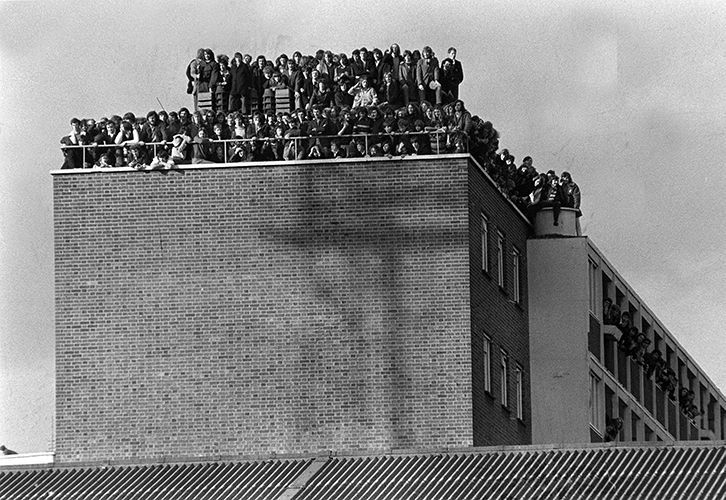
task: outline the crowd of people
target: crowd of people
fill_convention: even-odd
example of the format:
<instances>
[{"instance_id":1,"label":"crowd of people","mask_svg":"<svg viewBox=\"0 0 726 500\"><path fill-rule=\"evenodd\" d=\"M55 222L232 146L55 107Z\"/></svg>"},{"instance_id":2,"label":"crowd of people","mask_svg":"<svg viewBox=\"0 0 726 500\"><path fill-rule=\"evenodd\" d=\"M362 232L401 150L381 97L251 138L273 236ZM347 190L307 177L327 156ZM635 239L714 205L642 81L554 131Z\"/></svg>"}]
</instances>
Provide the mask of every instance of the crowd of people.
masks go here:
<instances>
[{"instance_id":1,"label":"crowd of people","mask_svg":"<svg viewBox=\"0 0 726 500\"><path fill-rule=\"evenodd\" d=\"M193 110L184 107L176 111L149 111L143 118L130 113L98 119L70 119L71 132L60 140L65 158L62 168L93 168L132 167L141 170L172 168L181 164L397 156L455 153L470 153L486 170L502 191L531 219L540 208L552 207L556 226L561 207L573 207L580 216L580 191L568 172L539 174L528 156L519 168L506 148L499 153L499 134L490 122L470 113L458 94L464 75L455 47L450 47L441 64L430 47L409 51L394 44L385 50L354 49L350 56L320 50L314 55L304 56L299 52L271 59L235 53L232 59L223 54L215 56L211 49L200 49L187 66L188 93L193 95ZM284 101L279 98L281 88L289 98Z\"/></svg>"},{"instance_id":2,"label":"crowd of people","mask_svg":"<svg viewBox=\"0 0 726 500\"><path fill-rule=\"evenodd\" d=\"M669 366L667 361L659 349L648 350L651 343L650 339L633 324L630 313L626 311L621 312L620 307L609 298L605 298L603 306L603 316L604 324L617 326L622 335L618 341L618 348L636 362L643 370L648 379L655 377L656 384L668 397L672 402L678 400L680 409L685 416L692 420L704 413L694 404L695 394L690 388L678 385L678 380L675 370ZM678 388L678 396L675 395Z\"/></svg>"}]
</instances>

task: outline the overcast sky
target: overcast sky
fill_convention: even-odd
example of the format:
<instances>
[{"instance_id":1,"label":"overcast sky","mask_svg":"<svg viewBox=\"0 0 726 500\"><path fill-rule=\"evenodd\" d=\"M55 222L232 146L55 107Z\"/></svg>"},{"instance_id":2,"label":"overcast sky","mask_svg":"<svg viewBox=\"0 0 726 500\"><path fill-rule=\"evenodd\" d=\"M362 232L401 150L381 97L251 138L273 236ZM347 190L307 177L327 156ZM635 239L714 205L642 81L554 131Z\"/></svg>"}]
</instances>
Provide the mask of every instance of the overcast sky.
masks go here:
<instances>
[{"instance_id":1,"label":"overcast sky","mask_svg":"<svg viewBox=\"0 0 726 500\"><path fill-rule=\"evenodd\" d=\"M54 332L52 181L49 172L63 163L58 146L72 116L97 118L132 111L139 115L158 108L157 97L168 111L192 104L186 89L185 67L199 46L230 55L237 51L274 57L283 52L312 53L319 48L348 53L362 46L384 48L395 42L413 50L429 44L442 59L449 45L457 46L466 76L460 92L471 112L491 121L501 134L500 144L517 157L532 156L538 169L570 170L583 191L583 229L720 388L726 387L726 368L720 352L726 348L725 222L726 188L722 163L726 149L726 1L479 1L370 0L353 4L339 0L159 2L0 2L0 402L0 442L20 452L48 451L53 434Z\"/></svg>"}]
</instances>

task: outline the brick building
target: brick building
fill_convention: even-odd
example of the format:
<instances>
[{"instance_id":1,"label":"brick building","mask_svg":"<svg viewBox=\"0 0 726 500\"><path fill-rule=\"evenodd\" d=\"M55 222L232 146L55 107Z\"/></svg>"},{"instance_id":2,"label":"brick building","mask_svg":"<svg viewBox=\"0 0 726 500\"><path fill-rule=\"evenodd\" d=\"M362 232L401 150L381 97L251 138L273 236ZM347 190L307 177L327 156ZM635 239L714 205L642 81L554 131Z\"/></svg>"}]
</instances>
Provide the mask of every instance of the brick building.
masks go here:
<instances>
[{"instance_id":1,"label":"brick building","mask_svg":"<svg viewBox=\"0 0 726 500\"><path fill-rule=\"evenodd\" d=\"M56 346L57 352L56 461L61 462L195 456L316 452L320 450L366 450L524 444L531 443L527 243L532 228L468 154L420 158L285 162L185 167L167 172L65 170L54 172L56 275Z\"/></svg>"},{"instance_id":2,"label":"brick building","mask_svg":"<svg viewBox=\"0 0 726 500\"><path fill-rule=\"evenodd\" d=\"M545 209L531 226L469 154L440 156L186 166L167 172L69 170L53 171L56 254L56 453L0 457L0 496L14 498L77 494L159 498L264 498L275 499L428 497L445 499L508 495L547 498L674 496L692 498L723 496L718 465L725 451L723 444L675 443L686 440L723 440L726 435L726 399L589 238L576 235L574 211L564 209L557 227ZM616 346L622 333L603 316L603 299L610 297L664 356L664 365L675 371L680 389L693 390L696 415L684 411L632 356ZM623 419L615 441L667 443L605 443L608 419Z\"/></svg>"}]
</instances>

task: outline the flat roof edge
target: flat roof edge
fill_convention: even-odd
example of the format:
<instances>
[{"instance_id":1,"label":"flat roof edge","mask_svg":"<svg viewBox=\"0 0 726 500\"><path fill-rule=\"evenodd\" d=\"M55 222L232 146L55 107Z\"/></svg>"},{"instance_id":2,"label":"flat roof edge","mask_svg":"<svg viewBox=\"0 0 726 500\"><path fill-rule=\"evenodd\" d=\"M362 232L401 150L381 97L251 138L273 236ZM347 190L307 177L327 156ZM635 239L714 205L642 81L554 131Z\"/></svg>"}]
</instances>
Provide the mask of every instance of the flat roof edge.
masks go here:
<instances>
[{"instance_id":1,"label":"flat roof edge","mask_svg":"<svg viewBox=\"0 0 726 500\"><path fill-rule=\"evenodd\" d=\"M57 169L49 171L51 175L90 174L106 174L126 172L166 172L176 170L206 170L268 166L299 165L314 165L340 163L357 163L380 162L430 160L460 159L469 158L473 161L473 157L468 153L453 153L449 154L413 155L382 157L369 157L303 160L262 161L256 162L216 163L184 164L178 165L174 169L146 170L137 170L131 167L67 169Z\"/></svg>"}]
</instances>

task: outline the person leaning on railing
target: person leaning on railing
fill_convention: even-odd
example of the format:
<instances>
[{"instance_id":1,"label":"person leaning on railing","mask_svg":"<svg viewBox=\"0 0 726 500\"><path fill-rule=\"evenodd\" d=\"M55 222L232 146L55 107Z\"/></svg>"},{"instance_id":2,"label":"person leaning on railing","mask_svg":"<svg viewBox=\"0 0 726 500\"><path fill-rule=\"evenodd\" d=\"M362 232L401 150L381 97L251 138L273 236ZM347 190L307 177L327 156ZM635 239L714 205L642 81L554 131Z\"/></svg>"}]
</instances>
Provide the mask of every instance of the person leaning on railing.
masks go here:
<instances>
[{"instance_id":1,"label":"person leaning on railing","mask_svg":"<svg viewBox=\"0 0 726 500\"><path fill-rule=\"evenodd\" d=\"M63 137L60 142L64 146L81 146L89 144L86 132L82 127L81 119L75 118L70 119L71 130L69 135ZM61 147L64 157L64 161L61 167L63 169L71 169L84 168L84 148L71 148Z\"/></svg>"}]
</instances>

